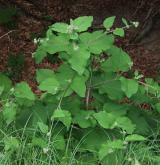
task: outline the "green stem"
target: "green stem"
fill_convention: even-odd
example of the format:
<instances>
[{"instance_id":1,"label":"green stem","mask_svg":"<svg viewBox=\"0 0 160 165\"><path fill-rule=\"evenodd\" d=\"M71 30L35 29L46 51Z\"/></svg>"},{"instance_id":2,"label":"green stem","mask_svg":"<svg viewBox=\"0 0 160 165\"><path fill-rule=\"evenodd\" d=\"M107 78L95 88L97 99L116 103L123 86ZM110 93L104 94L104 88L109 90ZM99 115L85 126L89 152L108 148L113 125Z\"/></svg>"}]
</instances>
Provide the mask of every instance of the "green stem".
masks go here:
<instances>
[{"instance_id":1,"label":"green stem","mask_svg":"<svg viewBox=\"0 0 160 165\"><path fill-rule=\"evenodd\" d=\"M75 79L76 73L74 73L73 77L72 77L70 82L69 82L62 95L58 104L57 109L61 109L61 105L64 97L66 93L70 87L71 83L72 84L74 77Z\"/></svg>"},{"instance_id":2,"label":"green stem","mask_svg":"<svg viewBox=\"0 0 160 165\"><path fill-rule=\"evenodd\" d=\"M61 109L61 105L64 97L67 91L72 83L74 78L76 75L76 74L75 72L71 80L68 84L63 93L58 104L57 109ZM51 121L51 126L49 131L48 142L48 149L50 147L51 141L52 132L53 128L54 120Z\"/></svg>"},{"instance_id":3,"label":"green stem","mask_svg":"<svg viewBox=\"0 0 160 165\"><path fill-rule=\"evenodd\" d=\"M88 87L86 93L86 101L85 99L86 105L86 110L88 110L89 106L89 102L91 90L92 78L92 66L90 69L90 75Z\"/></svg>"},{"instance_id":4,"label":"green stem","mask_svg":"<svg viewBox=\"0 0 160 165\"><path fill-rule=\"evenodd\" d=\"M88 44L88 45L93 42L94 42L98 39L104 36L105 35L109 34L114 32L115 29L108 31L107 30L103 33L97 37L93 40L91 40ZM124 30L129 28L133 26L134 25L129 25L121 28L124 29Z\"/></svg>"}]
</instances>

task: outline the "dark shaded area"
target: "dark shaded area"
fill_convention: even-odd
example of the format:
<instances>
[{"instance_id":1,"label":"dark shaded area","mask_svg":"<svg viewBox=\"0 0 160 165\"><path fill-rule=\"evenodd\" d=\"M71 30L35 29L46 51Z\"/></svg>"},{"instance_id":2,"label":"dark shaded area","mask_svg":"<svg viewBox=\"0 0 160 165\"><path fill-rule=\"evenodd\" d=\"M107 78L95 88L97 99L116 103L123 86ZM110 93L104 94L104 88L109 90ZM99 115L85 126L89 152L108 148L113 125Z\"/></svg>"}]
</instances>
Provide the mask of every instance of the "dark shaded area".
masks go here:
<instances>
[{"instance_id":1,"label":"dark shaded area","mask_svg":"<svg viewBox=\"0 0 160 165\"><path fill-rule=\"evenodd\" d=\"M34 80L35 68L40 67L52 68L56 68L57 64L49 61L48 59L41 64L37 66L32 58L32 54L35 50L36 47L33 43L33 39L42 36L49 25L55 22L64 21L69 21L70 18L75 18L82 15L93 15L95 19L93 27L97 29L99 28L105 18L113 15L117 16L116 26L121 26L121 18L123 17L129 20L136 21L140 21L140 27L137 29L130 29L127 33L126 37L123 41L119 40L118 43L120 45L130 54L135 64L133 68L137 69L146 76L156 77L159 73L160 61L160 31L159 33L160 25L160 1L158 0L151 1L143 0L135 0L135 1L119 0L121 1L113 0L43 0L36 1L32 0L0 0L0 8L6 8L11 6L16 9L17 14L13 15L12 21L8 25L0 24L0 71L5 72L8 70L8 63L9 55L13 54L18 56L21 53L25 55L24 66L19 79L17 81L21 80L25 80L29 82L32 86L35 86Z\"/></svg>"}]
</instances>

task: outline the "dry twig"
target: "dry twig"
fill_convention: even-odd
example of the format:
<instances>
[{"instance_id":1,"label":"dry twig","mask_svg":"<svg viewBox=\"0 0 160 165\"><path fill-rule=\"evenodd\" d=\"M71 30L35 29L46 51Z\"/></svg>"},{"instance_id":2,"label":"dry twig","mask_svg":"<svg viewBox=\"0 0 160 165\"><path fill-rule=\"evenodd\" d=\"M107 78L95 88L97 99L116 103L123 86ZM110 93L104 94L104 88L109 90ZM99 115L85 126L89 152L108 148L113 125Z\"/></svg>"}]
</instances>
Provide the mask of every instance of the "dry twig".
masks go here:
<instances>
[{"instance_id":1,"label":"dry twig","mask_svg":"<svg viewBox=\"0 0 160 165\"><path fill-rule=\"evenodd\" d=\"M0 35L0 39L1 39L6 36L7 36L11 33L15 31L18 31L16 30L12 30L8 32L1 36Z\"/></svg>"}]
</instances>

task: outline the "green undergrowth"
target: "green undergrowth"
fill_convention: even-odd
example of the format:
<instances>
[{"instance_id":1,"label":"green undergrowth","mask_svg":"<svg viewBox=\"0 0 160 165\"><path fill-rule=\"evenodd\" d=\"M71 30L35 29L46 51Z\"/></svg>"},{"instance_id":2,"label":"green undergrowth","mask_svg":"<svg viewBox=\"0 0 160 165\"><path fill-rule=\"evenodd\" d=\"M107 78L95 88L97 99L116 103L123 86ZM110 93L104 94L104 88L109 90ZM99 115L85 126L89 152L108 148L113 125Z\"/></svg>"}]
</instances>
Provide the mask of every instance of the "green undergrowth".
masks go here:
<instances>
[{"instance_id":1,"label":"green undergrowth","mask_svg":"<svg viewBox=\"0 0 160 165\"><path fill-rule=\"evenodd\" d=\"M0 25L2 25L10 29L14 29L15 28L17 23L15 19L17 17L18 11L15 7L2 7L4 6L0 7Z\"/></svg>"},{"instance_id":2,"label":"green undergrowth","mask_svg":"<svg viewBox=\"0 0 160 165\"><path fill-rule=\"evenodd\" d=\"M8 56L7 63L7 68L5 72L5 76L6 75L11 79L15 81L16 79L16 81L20 79L21 79L22 72L24 68L25 61L25 57L23 53L13 54L15 53L10 52Z\"/></svg>"},{"instance_id":3,"label":"green undergrowth","mask_svg":"<svg viewBox=\"0 0 160 165\"><path fill-rule=\"evenodd\" d=\"M116 165L145 164L152 165L160 163L159 154L159 135L160 89L159 83L150 78L146 78L142 81L142 75L135 71L132 78L127 78L123 75L131 70L133 63L129 55L123 50L115 45L115 39L118 37L124 37L126 29L137 26L137 23L122 19L124 27L113 28L115 17L106 18L103 23L104 29L96 31L90 31L93 20L93 16L83 16L73 20L71 19L69 24L65 23L56 23L50 26L46 33L46 37L40 39L34 40L37 45L37 49L33 56L37 64L40 63L49 56L56 56L62 63L57 70L43 69L37 69L36 74L36 80L41 94L37 95L32 91L30 86L25 82L21 82L13 85L11 79L0 73L0 97L1 101L0 124L0 164L12 164L19 165L23 164L72 165Z\"/></svg>"}]
</instances>

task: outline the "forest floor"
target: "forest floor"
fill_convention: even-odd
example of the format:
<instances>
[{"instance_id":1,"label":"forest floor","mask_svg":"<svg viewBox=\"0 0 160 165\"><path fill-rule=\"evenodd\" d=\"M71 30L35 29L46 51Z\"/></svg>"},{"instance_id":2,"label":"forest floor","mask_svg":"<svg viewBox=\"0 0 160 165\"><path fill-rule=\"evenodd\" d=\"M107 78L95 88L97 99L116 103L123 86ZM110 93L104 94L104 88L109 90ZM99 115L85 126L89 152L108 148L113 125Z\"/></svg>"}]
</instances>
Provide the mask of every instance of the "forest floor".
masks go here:
<instances>
[{"instance_id":1,"label":"forest floor","mask_svg":"<svg viewBox=\"0 0 160 165\"><path fill-rule=\"evenodd\" d=\"M0 26L0 72L5 72L9 70L8 65L8 58L10 53L16 55L22 52L25 56L24 67L20 73L19 71L20 77L14 81L27 81L35 90L36 82L34 81L34 77L36 68L50 68L55 69L57 65L44 60L42 64L36 65L32 56L37 46L33 43L33 39L40 36L51 23L50 21L45 20L35 17L37 13L33 16L29 15L25 10L23 11L20 6L21 14L17 17L15 19L17 25L14 30L10 30L4 26ZM95 27L99 26L102 22L104 18L114 15L117 16L117 26L121 26L121 18L123 17L129 20L138 21L142 23L147 16L149 8L145 7L143 10L143 4L138 8L137 6L141 4L123 1L119 4L115 0L110 2L103 0L99 2L95 0L91 1L87 0L84 3L84 0L78 0L76 1L71 1L71 3L65 3L61 1L55 1L55 3L49 2L47 4L46 12L53 20L58 21L67 21L71 18L75 18L82 15L93 15L95 19L94 24ZM160 15L159 20L157 19L149 33L143 37L141 41L137 43L131 43L129 42L137 30L136 29L132 29L128 31L125 38L117 41L118 45L119 45L128 52L133 60L134 64L133 70L134 68L147 77L151 77L155 78L159 75L160 67ZM27 7L28 11L34 11L33 7L30 3ZM22 4L24 1L19 0L19 4ZM6 0L5 2L9 4L10 2ZM44 2L39 1L40 4ZM24 6L28 4L26 3ZM46 13L42 14L46 15Z\"/></svg>"}]
</instances>

